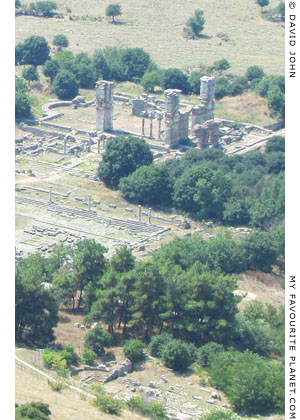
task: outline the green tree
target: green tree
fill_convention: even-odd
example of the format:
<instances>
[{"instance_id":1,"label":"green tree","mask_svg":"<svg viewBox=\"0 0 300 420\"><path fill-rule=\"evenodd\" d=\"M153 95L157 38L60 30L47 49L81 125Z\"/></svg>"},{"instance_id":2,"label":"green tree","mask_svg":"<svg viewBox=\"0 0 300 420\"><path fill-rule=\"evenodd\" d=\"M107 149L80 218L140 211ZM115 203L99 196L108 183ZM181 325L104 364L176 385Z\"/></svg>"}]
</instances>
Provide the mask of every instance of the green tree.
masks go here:
<instances>
[{"instance_id":1,"label":"green tree","mask_svg":"<svg viewBox=\"0 0 300 420\"><path fill-rule=\"evenodd\" d=\"M22 75L22 77L30 82L33 81L37 81L39 80L39 76L36 65L35 67L34 65L27 67L23 70Z\"/></svg>"},{"instance_id":2,"label":"green tree","mask_svg":"<svg viewBox=\"0 0 300 420\"><path fill-rule=\"evenodd\" d=\"M123 64L121 59L122 57L122 53L123 49L121 48L105 46L103 50L104 57L109 67L109 75L110 79L118 81L125 81L126 79L125 73L123 68Z\"/></svg>"},{"instance_id":3,"label":"green tree","mask_svg":"<svg viewBox=\"0 0 300 420\"><path fill-rule=\"evenodd\" d=\"M265 7L269 5L269 0L256 0L256 2L261 8L261 13L263 9L263 7Z\"/></svg>"},{"instance_id":4,"label":"green tree","mask_svg":"<svg viewBox=\"0 0 300 420\"><path fill-rule=\"evenodd\" d=\"M249 67L248 66L246 73L246 77L249 82L253 84L254 83L256 83L263 79L263 78L265 75L263 70L261 67L254 65Z\"/></svg>"},{"instance_id":5,"label":"green tree","mask_svg":"<svg viewBox=\"0 0 300 420\"><path fill-rule=\"evenodd\" d=\"M273 115L279 118L284 119L285 109L285 97L284 92L283 94L278 86L274 86L269 89L267 95L268 100L270 108L271 108Z\"/></svg>"},{"instance_id":6,"label":"green tree","mask_svg":"<svg viewBox=\"0 0 300 420\"><path fill-rule=\"evenodd\" d=\"M52 59L46 61L43 67L43 73L45 76L50 78L51 84L59 71L59 64L56 60Z\"/></svg>"},{"instance_id":7,"label":"green tree","mask_svg":"<svg viewBox=\"0 0 300 420\"><path fill-rule=\"evenodd\" d=\"M15 77L15 91L19 93L23 93L25 94L29 92L29 88L28 85L24 79L20 77L16 76Z\"/></svg>"},{"instance_id":8,"label":"green tree","mask_svg":"<svg viewBox=\"0 0 300 420\"><path fill-rule=\"evenodd\" d=\"M156 326L162 329L163 323L160 316L164 311L165 297L164 299L165 286L164 281L156 265L150 262L140 263L135 270L136 281L135 286L135 291L133 292L135 300L132 310L133 319L132 324L139 324L146 328L144 335L146 340L148 340L151 330Z\"/></svg>"},{"instance_id":9,"label":"green tree","mask_svg":"<svg viewBox=\"0 0 300 420\"><path fill-rule=\"evenodd\" d=\"M198 72L196 71L191 73L188 79L190 86L191 93L196 94L194 95L199 95L200 93L201 77L205 76L205 73L203 72Z\"/></svg>"},{"instance_id":10,"label":"green tree","mask_svg":"<svg viewBox=\"0 0 300 420\"><path fill-rule=\"evenodd\" d=\"M22 65L24 65L24 47L22 43L20 43L16 45L15 50L15 66Z\"/></svg>"},{"instance_id":11,"label":"green tree","mask_svg":"<svg viewBox=\"0 0 300 420\"><path fill-rule=\"evenodd\" d=\"M21 3L20 0L15 0L15 8L17 9L21 7Z\"/></svg>"},{"instance_id":12,"label":"green tree","mask_svg":"<svg viewBox=\"0 0 300 420\"><path fill-rule=\"evenodd\" d=\"M35 13L41 16L46 17L51 17L53 14L53 10L57 10L57 6L56 2L50 1L37 1L39 2L31 3L30 4L30 10Z\"/></svg>"},{"instance_id":13,"label":"green tree","mask_svg":"<svg viewBox=\"0 0 300 420\"><path fill-rule=\"evenodd\" d=\"M142 78L141 80L141 84L144 88L146 92L153 93L156 86L160 86L162 83L162 79L161 72L156 70L153 70L153 71L145 73Z\"/></svg>"},{"instance_id":14,"label":"green tree","mask_svg":"<svg viewBox=\"0 0 300 420\"><path fill-rule=\"evenodd\" d=\"M27 259L21 259L16 265L15 290L15 333L17 341L21 339L25 329L29 330L32 340L37 343L46 344L54 339L53 328L57 325L58 319L58 304L51 290L46 288L42 284L43 278L35 266L33 258L28 257Z\"/></svg>"},{"instance_id":15,"label":"green tree","mask_svg":"<svg viewBox=\"0 0 300 420\"><path fill-rule=\"evenodd\" d=\"M78 93L78 83L75 77L70 71L66 70L60 70L55 77L53 81L52 89L55 94L60 98L58 99L66 100L70 100L74 98Z\"/></svg>"},{"instance_id":16,"label":"green tree","mask_svg":"<svg viewBox=\"0 0 300 420\"><path fill-rule=\"evenodd\" d=\"M190 91L190 86L188 80L188 76L185 74L180 70L176 68L170 68L165 71L162 82L164 89L181 89L183 94L188 94Z\"/></svg>"},{"instance_id":17,"label":"green tree","mask_svg":"<svg viewBox=\"0 0 300 420\"><path fill-rule=\"evenodd\" d=\"M162 352L165 346L172 340L173 340L173 336L169 333L163 332L162 334L158 334L153 336L149 345L150 352L152 356L156 357L160 357L162 356Z\"/></svg>"},{"instance_id":18,"label":"green tree","mask_svg":"<svg viewBox=\"0 0 300 420\"><path fill-rule=\"evenodd\" d=\"M22 60L23 64L34 65L34 66L43 65L49 58L50 48L45 38L41 36L37 35L33 35L23 41L25 42L22 45L23 52L23 56Z\"/></svg>"},{"instance_id":19,"label":"green tree","mask_svg":"<svg viewBox=\"0 0 300 420\"><path fill-rule=\"evenodd\" d=\"M94 352L99 356L105 354L105 347L109 347L111 342L111 337L109 333L105 331L98 325L88 333L85 337L85 348L90 349Z\"/></svg>"},{"instance_id":20,"label":"green tree","mask_svg":"<svg viewBox=\"0 0 300 420\"><path fill-rule=\"evenodd\" d=\"M97 358L97 355L93 350L86 348L83 353L82 360L82 364L87 365L93 366L96 358Z\"/></svg>"},{"instance_id":21,"label":"green tree","mask_svg":"<svg viewBox=\"0 0 300 420\"><path fill-rule=\"evenodd\" d=\"M133 81L140 81L140 80L146 72L150 63L150 55L141 48L127 48L121 50L120 53L121 63L126 80Z\"/></svg>"},{"instance_id":22,"label":"green tree","mask_svg":"<svg viewBox=\"0 0 300 420\"><path fill-rule=\"evenodd\" d=\"M31 117L32 114L30 101L26 93L16 91L15 94L15 117L18 118L22 118Z\"/></svg>"},{"instance_id":23,"label":"green tree","mask_svg":"<svg viewBox=\"0 0 300 420\"><path fill-rule=\"evenodd\" d=\"M114 23L115 23L115 18L116 16L120 16L122 14L121 5L119 4L111 4L107 6L106 11L106 15L107 17L111 17L111 22Z\"/></svg>"},{"instance_id":24,"label":"green tree","mask_svg":"<svg viewBox=\"0 0 300 420\"><path fill-rule=\"evenodd\" d=\"M167 205L171 202L172 184L169 175L163 165L149 165L140 167L126 178L122 178L119 185L120 191L126 200L139 204L156 204Z\"/></svg>"},{"instance_id":25,"label":"green tree","mask_svg":"<svg viewBox=\"0 0 300 420\"><path fill-rule=\"evenodd\" d=\"M237 352L219 352L213 359L209 369L209 373L212 386L216 386L225 392L230 402L238 412L242 412L248 414L264 414L272 410L284 411L284 388L285 384L284 377L284 366L281 362L270 361L266 360L259 355L248 352L241 353Z\"/></svg>"},{"instance_id":26,"label":"green tree","mask_svg":"<svg viewBox=\"0 0 300 420\"><path fill-rule=\"evenodd\" d=\"M83 291L85 295L84 298L89 310L95 298L96 288L100 286L98 284L106 268L106 258L103 256L107 249L93 239L87 239L77 243L72 250L72 265L77 285L77 290L79 291L78 308L80 307L82 299Z\"/></svg>"},{"instance_id":27,"label":"green tree","mask_svg":"<svg viewBox=\"0 0 300 420\"><path fill-rule=\"evenodd\" d=\"M184 29L185 34L190 38L195 39L197 39L201 37L200 31L201 32L203 31L205 22L204 13L202 10L196 9L194 12L194 16L188 19L188 20Z\"/></svg>"},{"instance_id":28,"label":"green tree","mask_svg":"<svg viewBox=\"0 0 300 420\"><path fill-rule=\"evenodd\" d=\"M70 266L64 266L59 268L57 272L54 274L53 283L54 290L56 291L58 299L65 305L69 305L71 301L72 309L73 311L75 307L75 300L78 288L78 285L74 274Z\"/></svg>"},{"instance_id":29,"label":"green tree","mask_svg":"<svg viewBox=\"0 0 300 420\"><path fill-rule=\"evenodd\" d=\"M127 358L132 362L139 362L144 360L144 347L143 342L137 339L131 339L127 341L126 341L123 347L123 351L126 358Z\"/></svg>"},{"instance_id":30,"label":"green tree","mask_svg":"<svg viewBox=\"0 0 300 420\"><path fill-rule=\"evenodd\" d=\"M247 237L243 242L244 252L247 263L247 269L252 270L260 270L266 272L272 271L272 265L276 264L277 258L276 248L272 240L271 235L267 232L260 231L256 231L247 236Z\"/></svg>"},{"instance_id":31,"label":"green tree","mask_svg":"<svg viewBox=\"0 0 300 420\"><path fill-rule=\"evenodd\" d=\"M98 79L110 80L110 69L102 50L98 49L97 48L94 52L92 62L93 62L93 66L96 76L97 80Z\"/></svg>"},{"instance_id":32,"label":"green tree","mask_svg":"<svg viewBox=\"0 0 300 420\"><path fill-rule=\"evenodd\" d=\"M221 77L216 80L215 95L216 99L221 99L226 96L230 94L230 85L229 80L225 77Z\"/></svg>"},{"instance_id":33,"label":"green tree","mask_svg":"<svg viewBox=\"0 0 300 420\"><path fill-rule=\"evenodd\" d=\"M276 152L280 152L284 153L285 151L285 138L281 136L277 136L273 137L269 140L268 141L266 147L266 153Z\"/></svg>"},{"instance_id":34,"label":"green tree","mask_svg":"<svg viewBox=\"0 0 300 420\"><path fill-rule=\"evenodd\" d=\"M126 246L118 247L115 253L110 260L110 264L113 269L118 273L125 273L133 269L135 265L135 258L132 253L131 249Z\"/></svg>"},{"instance_id":35,"label":"green tree","mask_svg":"<svg viewBox=\"0 0 300 420\"><path fill-rule=\"evenodd\" d=\"M100 163L98 171L99 178L110 188L117 188L121 178L127 176L141 166L151 164L153 160L153 155L147 143L141 139L128 136L118 136L110 141L107 146L106 150Z\"/></svg>"},{"instance_id":36,"label":"green tree","mask_svg":"<svg viewBox=\"0 0 300 420\"><path fill-rule=\"evenodd\" d=\"M177 371L185 371L192 363L192 359L188 345L180 340L171 340L163 347L161 356L166 366Z\"/></svg>"},{"instance_id":37,"label":"green tree","mask_svg":"<svg viewBox=\"0 0 300 420\"><path fill-rule=\"evenodd\" d=\"M224 346L215 342L209 342L199 348L197 352L197 358L199 363L204 367L205 367L209 366L211 361L217 352L224 351Z\"/></svg>"},{"instance_id":38,"label":"green tree","mask_svg":"<svg viewBox=\"0 0 300 420\"><path fill-rule=\"evenodd\" d=\"M69 46L69 42L67 36L63 34L58 34L54 36L53 41L53 45L54 45L60 49L64 47L68 47Z\"/></svg>"},{"instance_id":39,"label":"green tree","mask_svg":"<svg viewBox=\"0 0 300 420\"><path fill-rule=\"evenodd\" d=\"M213 67L215 70L222 71L228 70L230 68L230 64L228 60L224 58L214 62Z\"/></svg>"}]
</instances>

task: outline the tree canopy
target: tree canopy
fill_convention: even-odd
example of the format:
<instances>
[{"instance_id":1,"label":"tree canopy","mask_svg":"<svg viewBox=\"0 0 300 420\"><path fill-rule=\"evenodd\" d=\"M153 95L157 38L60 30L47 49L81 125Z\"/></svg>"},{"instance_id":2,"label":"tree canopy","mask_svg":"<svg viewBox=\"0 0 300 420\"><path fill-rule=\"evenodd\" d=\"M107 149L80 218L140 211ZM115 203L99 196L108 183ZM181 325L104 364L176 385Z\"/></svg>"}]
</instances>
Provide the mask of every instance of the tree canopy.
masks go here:
<instances>
[{"instance_id":1,"label":"tree canopy","mask_svg":"<svg viewBox=\"0 0 300 420\"><path fill-rule=\"evenodd\" d=\"M100 179L110 188L117 188L121 178L127 176L143 165L150 165L153 160L153 155L149 147L145 141L141 139L128 136L119 136L111 140L110 140L108 144L102 160L99 165L98 174Z\"/></svg>"},{"instance_id":2,"label":"tree canopy","mask_svg":"<svg viewBox=\"0 0 300 420\"><path fill-rule=\"evenodd\" d=\"M33 35L23 41L23 44L18 44L16 48L18 52L18 60L19 64L27 64L36 66L39 65L43 65L49 58L50 48L45 38L41 36L37 35Z\"/></svg>"},{"instance_id":3,"label":"tree canopy","mask_svg":"<svg viewBox=\"0 0 300 420\"><path fill-rule=\"evenodd\" d=\"M115 23L115 18L116 16L120 16L122 14L121 5L119 4L109 4L106 9L106 13L105 11L107 17L111 17L112 24L113 23Z\"/></svg>"},{"instance_id":4,"label":"tree canopy","mask_svg":"<svg viewBox=\"0 0 300 420\"><path fill-rule=\"evenodd\" d=\"M200 33L204 28L205 20L203 11L197 8L194 12L194 16L188 19L188 20L184 29L185 34L190 38L195 39L200 38Z\"/></svg>"},{"instance_id":5,"label":"tree canopy","mask_svg":"<svg viewBox=\"0 0 300 420\"><path fill-rule=\"evenodd\" d=\"M56 75L54 79L52 89L55 94L60 98L58 99L66 100L70 100L74 98L78 93L78 83L75 77L70 71L66 70L60 70Z\"/></svg>"}]
</instances>

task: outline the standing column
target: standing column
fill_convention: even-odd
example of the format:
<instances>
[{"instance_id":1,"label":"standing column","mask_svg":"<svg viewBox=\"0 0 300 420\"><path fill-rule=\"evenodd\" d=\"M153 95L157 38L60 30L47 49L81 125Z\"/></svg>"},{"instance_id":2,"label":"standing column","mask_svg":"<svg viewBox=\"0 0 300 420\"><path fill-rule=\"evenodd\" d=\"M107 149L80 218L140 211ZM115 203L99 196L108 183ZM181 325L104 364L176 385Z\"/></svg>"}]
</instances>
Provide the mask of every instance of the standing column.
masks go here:
<instances>
[{"instance_id":1,"label":"standing column","mask_svg":"<svg viewBox=\"0 0 300 420\"><path fill-rule=\"evenodd\" d=\"M149 208L148 213L148 221L150 225L151 223L151 214L152 208Z\"/></svg>"},{"instance_id":2,"label":"standing column","mask_svg":"<svg viewBox=\"0 0 300 420\"><path fill-rule=\"evenodd\" d=\"M52 203L52 186L50 186L49 189L49 202Z\"/></svg>"},{"instance_id":3,"label":"standing column","mask_svg":"<svg viewBox=\"0 0 300 420\"><path fill-rule=\"evenodd\" d=\"M90 212L91 208L91 196L89 193L88 198L88 209Z\"/></svg>"},{"instance_id":4,"label":"standing column","mask_svg":"<svg viewBox=\"0 0 300 420\"><path fill-rule=\"evenodd\" d=\"M150 118L150 136L152 139L153 133L153 118Z\"/></svg>"},{"instance_id":5,"label":"standing column","mask_svg":"<svg viewBox=\"0 0 300 420\"><path fill-rule=\"evenodd\" d=\"M138 218L139 222L141 222L142 214L142 212L141 205L138 205Z\"/></svg>"},{"instance_id":6,"label":"standing column","mask_svg":"<svg viewBox=\"0 0 300 420\"><path fill-rule=\"evenodd\" d=\"M145 120L146 119L142 118L142 135L145 136Z\"/></svg>"},{"instance_id":7,"label":"standing column","mask_svg":"<svg viewBox=\"0 0 300 420\"><path fill-rule=\"evenodd\" d=\"M159 117L158 122L158 139L161 139L161 121L162 121Z\"/></svg>"}]
</instances>

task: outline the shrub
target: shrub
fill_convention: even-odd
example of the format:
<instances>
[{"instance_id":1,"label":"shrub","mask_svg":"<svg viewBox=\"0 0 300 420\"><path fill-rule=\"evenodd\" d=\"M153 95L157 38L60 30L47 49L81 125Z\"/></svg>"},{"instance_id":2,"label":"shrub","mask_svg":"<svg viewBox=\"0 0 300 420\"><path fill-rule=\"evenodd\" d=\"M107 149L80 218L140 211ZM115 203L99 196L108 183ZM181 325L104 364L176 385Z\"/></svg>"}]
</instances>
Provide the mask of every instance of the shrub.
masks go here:
<instances>
[{"instance_id":1,"label":"shrub","mask_svg":"<svg viewBox=\"0 0 300 420\"><path fill-rule=\"evenodd\" d=\"M215 92L215 96L217 100L221 99L226 96L230 94L230 85L229 81L226 77L222 77L217 79L216 83Z\"/></svg>"},{"instance_id":2,"label":"shrub","mask_svg":"<svg viewBox=\"0 0 300 420\"><path fill-rule=\"evenodd\" d=\"M108 413L114 415L121 415L122 411L122 407L123 407L120 401L115 400L112 396L104 394L98 394L96 398L95 405L103 411L103 412Z\"/></svg>"},{"instance_id":3,"label":"shrub","mask_svg":"<svg viewBox=\"0 0 300 420\"><path fill-rule=\"evenodd\" d=\"M82 364L87 365L94 365L94 362L97 357L97 355L93 350L86 348L84 351L82 359Z\"/></svg>"},{"instance_id":4,"label":"shrub","mask_svg":"<svg viewBox=\"0 0 300 420\"><path fill-rule=\"evenodd\" d=\"M31 115L31 107L29 99L26 93L20 92L16 92L15 95L15 117L17 118L21 118L30 117Z\"/></svg>"},{"instance_id":5,"label":"shrub","mask_svg":"<svg viewBox=\"0 0 300 420\"><path fill-rule=\"evenodd\" d=\"M200 364L205 367L209 365L216 353L224 350L224 349L223 345L213 342L208 342L208 343L200 347L197 352L197 357Z\"/></svg>"},{"instance_id":6,"label":"shrub","mask_svg":"<svg viewBox=\"0 0 300 420\"><path fill-rule=\"evenodd\" d=\"M185 35L189 38L196 39L201 37L200 33L204 28L205 20L204 16L204 12L202 10L196 9L194 13L194 16L189 19L186 23L186 27L185 25L184 30Z\"/></svg>"},{"instance_id":7,"label":"shrub","mask_svg":"<svg viewBox=\"0 0 300 420\"><path fill-rule=\"evenodd\" d=\"M255 65L249 67L246 72L246 76L247 80L251 82L256 81L260 81L264 76L265 75L263 69L260 67Z\"/></svg>"},{"instance_id":8,"label":"shrub","mask_svg":"<svg viewBox=\"0 0 300 420\"><path fill-rule=\"evenodd\" d=\"M140 340L136 339L131 339L126 342L123 347L123 351L126 358L127 358L132 362L138 362L143 361L144 357L144 346L142 342Z\"/></svg>"},{"instance_id":9,"label":"shrub","mask_svg":"<svg viewBox=\"0 0 300 420\"><path fill-rule=\"evenodd\" d=\"M159 71L155 70L153 70L153 71L145 73L142 78L141 80L141 84L144 88L146 92L154 92L154 88L161 85L162 81L161 73Z\"/></svg>"},{"instance_id":10,"label":"shrub","mask_svg":"<svg viewBox=\"0 0 300 420\"><path fill-rule=\"evenodd\" d=\"M78 93L78 83L75 77L70 71L66 70L60 70L57 74L53 82L53 91L60 99L65 100L69 100L74 98Z\"/></svg>"},{"instance_id":11,"label":"shrub","mask_svg":"<svg viewBox=\"0 0 300 420\"><path fill-rule=\"evenodd\" d=\"M188 345L180 340L172 340L164 346L162 352L162 358L166 366L172 369L179 371L185 371L192 363L192 358L189 347Z\"/></svg>"},{"instance_id":12,"label":"shrub","mask_svg":"<svg viewBox=\"0 0 300 420\"><path fill-rule=\"evenodd\" d=\"M62 376L66 376L68 371L68 367L67 362L62 356L59 352L52 351L48 349L44 350L42 357L43 361L43 362L46 368L55 370L58 374Z\"/></svg>"},{"instance_id":13,"label":"shrub","mask_svg":"<svg viewBox=\"0 0 300 420\"><path fill-rule=\"evenodd\" d=\"M59 381L55 381L55 382L48 380L48 384L52 390L56 392L60 392L63 388L63 383Z\"/></svg>"},{"instance_id":14,"label":"shrub","mask_svg":"<svg viewBox=\"0 0 300 420\"><path fill-rule=\"evenodd\" d=\"M284 375L284 365L279 362L265 360L261 356L247 352L242 353L234 351L228 352L219 352L213 359L209 369L209 373L212 386L216 386L225 392L230 402L238 412L242 412L248 414L264 414L272 410L278 410L282 411L284 408L284 388L285 384Z\"/></svg>"},{"instance_id":15,"label":"shrub","mask_svg":"<svg viewBox=\"0 0 300 420\"><path fill-rule=\"evenodd\" d=\"M144 416L150 417L151 419L156 420L163 420L168 419L166 411L164 407L161 403L155 401L150 404L144 401L143 401L141 397L137 396L130 399L127 403L127 405L131 410L136 411L140 413Z\"/></svg>"},{"instance_id":16,"label":"shrub","mask_svg":"<svg viewBox=\"0 0 300 420\"><path fill-rule=\"evenodd\" d=\"M43 73L45 76L50 78L51 84L59 71L59 65L57 61L53 59L51 59L46 61L43 67Z\"/></svg>"},{"instance_id":17,"label":"shrub","mask_svg":"<svg viewBox=\"0 0 300 420\"><path fill-rule=\"evenodd\" d=\"M171 68L166 70L163 76L163 80L162 81L164 89L177 89L181 90L183 94L188 94L190 91L190 86L188 80L188 76L185 74L180 70L176 68Z\"/></svg>"},{"instance_id":18,"label":"shrub","mask_svg":"<svg viewBox=\"0 0 300 420\"><path fill-rule=\"evenodd\" d=\"M91 350L97 354L97 355L101 355L105 354L105 350L104 347L108 347L109 346L111 341L111 337L109 333L105 331L98 325L88 333L85 337L85 347Z\"/></svg>"},{"instance_id":19,"label":"shrub","mask_svg":"<svg viewBox=\"0 0 300 420\"><path fill-rule=\"evenodd\" d=\"M68 47L69 43L67 36L63 34L57 34L53 39L53 45L57 46L58 47Z\"/></svg>"},{"instance_id":20,"label":"shrub","mask_svg":"<svg viewBox=\"0 0 300 420\"><path fill-rule=\"evenodd\" d=\"M161 357L164 346L173 340L173 336L171 334L163 332L162 334L153 336L149 345L150 352L152 356L159 357Z\"/></svg>"},{"instance_id":21,"label":"shrub","mask_svg":"<svg viewBox=\"0 0 300 420\"><path fill-rule=\"evenodd\" d=\"M224 58L220 60L214 62L213 67L215 70L224 71L229 69L230 68L230 64L228 60Z\"/></svg>"},{"instance_id":22,"label":"shrub","mask_svg":"<svg viewBox=\"0 0 300 420\"><path fill-rule=\"evenodd\" d=\"M33 65L32 65L25 68L22 73L22 77L30 82L33 81L38 81L39 79L39 75L37 69L37 67Z\"/></svg>"},{"instance_id":23,"label":"shrub","mask_svg":"<svg viewBox=\"0 0 300 420\"><path fill-rule=\"evenodd\" d=\"M25 420L29 419L36 420L50 420L51 411L49 409L49 404L47 404L37 401L38 402L33 402L21 405L15 404L15 420Z\"/></svg>"},{"instance_id":24,"label":"shrub","mask_svg":"<svg viewBox=\"0 0 300 420\"><path fill-rule=\"evenodd\" d=\"M203 415L202 417L201 415L201 420L238 420L238 418L236 414L229 410L217 409L216 409L211 412Z\"/></svg>"}]
</instances>

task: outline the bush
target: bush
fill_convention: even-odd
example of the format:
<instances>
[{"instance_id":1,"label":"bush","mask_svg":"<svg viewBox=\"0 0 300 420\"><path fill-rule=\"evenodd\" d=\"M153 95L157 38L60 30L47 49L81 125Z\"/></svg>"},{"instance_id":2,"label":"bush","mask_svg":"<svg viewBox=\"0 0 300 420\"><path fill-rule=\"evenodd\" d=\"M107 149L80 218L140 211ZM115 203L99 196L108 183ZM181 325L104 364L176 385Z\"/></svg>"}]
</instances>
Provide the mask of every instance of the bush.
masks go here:
<instances>
[{"instance_id":1,"label":"bush","mask_svg":"<svg viewBox=\"0 0 300 420\"><path fill-rule=\"evenodd\" d=\"M242 412L248 414L264 414L273 410L284 410L285 381L284 376L284 365L279 362L265 360L261 356L247 352L242 353L234 351L228 352L219 352L213 359L209 369L209 373L212 386L216 386L225 392L230 402L238 412Z\"/></svg>"},{"instance_id":2,"label":"bush","mask_svg":"<svg viewBox=\"0 0 300 420\"><path fill-rule=\"evenodd\" d=\"M136 411L145 416L149 417L154 420L163 420L168 419L166 411L164 407L161 403L155 401L150 404L143 401L141 397L137 396L139 397L134 397L130 399L127 403L127 405L131 410Z\"/></svg>"},{"instance_id":3,"label":"bush","mask_svg":"<svg viewBox=\"0 0 300 420\"><path fill-rule=\"evenodd\" d=\"M145 73L142 78L141 80L141 84L144 88L146 92L150 92L150 93L154 92L154 88L157 86L160 86L162 83L162 77L160 72L156 70L153 70L153 71Z\"/></svg>"},{"instance_id":4,"label":"bush","mask_svg":"<svg viewBox=\"0 0 300 420\"><path fill-rule=\"evenodd\" d=\"M105 347L109 347L111 342L111 337L109 333L105 331L98 325L88 333L85 337L85 346L86 348L91 350L100 356L101 355L105 354Z\"/></svg>"},{"instance_id":5,"label":"bush","mask_svg":"<svg viewBox=\"0 0 300 420\"><path fill-rule=\"evenodd\" d=\"M169 342L173 340L173 336L171 334L163 332L162 334L153 336L149 345L150 352L152 356L159 357L161 357L163 349Z\"/></svg>"},{"instance_id":6,"label":"bush","mask_svg":"<svg viewBox=\"0 0 300 420\"><path fill-rule=\"evenodd\" d=\"M176 68L171 68L166 70L163 76L163 80L162 81L164 89L177 89L181 90L183 94L188 94L190 91L190 86L188 80L188 76L185 74L180 70Z\"/></svg>"},{"instance_id":7,"label":"bush","mask_svg":"<svg viewBox=\"0 0 300 420\"><path fill-rule=\"evenodd\" d=\"M43 73L45 76L50 78L51 84L59 71L59 64L56 60L52 59L46 61L43 67Z\"/></svg>"},{"instance_id":8,"label":"bush","mask_svg":"<svg viewBox=\"0 0 300 420\"><path fill-rule=\"evenodd\" d=\"M15 420L29 419L34 420L50 420L51 411L49 409L49 404L47 404L40 402L33 402L29 403L20 405L16 404L15 413Z\"/></svg>"},{"instance_id":9,"label":"bush","mask_svg":"<svg viewBox=\"0 0 300 420\"><path fill-rule=\"evenodd\" d=\"M218 100L230 94L230 85L229 80L225 77L221 77L216 80L215 94L215 98Z\"/></svg>"},{"instance_id":10,"label":"bush","mask_svg":"<svg viewBox=\"0 0 300 420\"><path fill-rule=\"evenodd\" d=\"M57 46L58 47L68 47L69 43L67 36L63 34L57 34L53 39L53 45Z\"/></svg>"},{"instance_id":11,"label":"bush","mask_svg":"<svg viewBox=\"0 0 300 420\"><path fill-rule=\"evenodd\" d=\"M50 351L49 349L45 349L42 355L43 362L46 368L55 370L58 374L62 376L66 376L68 371L67 361L63 358L60 352Z\"/></svg>"},{"instance_id":12,"label":"bush","mask_svg":"<svg viewBox=\"0 0 300 420\"><path fill-rule=\"evenodd\" d=\"M22 75L22 77L30 82L33 81L37 81L39 80L39 76L36 65L35 67L34 65L27 67L23 70Z\"/></svg>"},{"instance_id":13,"label":"bush","mask_svg":"<svg viewBox=\"0 0 300 420\"><path fill-rule=\"evenodd\" d=\"M70 100L74 98L78 93L78 83L75 77L70 71L66 70L60 70L57 74L53 82L53 88L52 86L53 92L60 98L58 99L66 100Z\"/></svg>"},{"instance_id":14,"label":"bush","mask_svg":"<svg viewBox=\"0 0 300 420\"><path fill-rule=\"evenodd\" d=\"M121 415L122 411L122 407L123 407L121 402L114 399L113 398L112 396L104 394L98 394L96 398L95 405L99 408L105 413L111 414L114 415Z\"/></svg>"},{"instance_id":15,"label":"bush","mask_svg":"<svg viewBox=\"0 0 300 420\"><path fill-rule=\"evenodd\" d=\"M213 67L215 70L224 71L229 69L230 68L230 64L228 60L223 58L224 59L219 60L214 62Z\"/></svg>"},{"instance_id":16,"label":"bush","mask_svg":"<svg viewBox=\"0 0 300 420\"><path fill-rule=\"evenodd\" d=\"M144 346L142 342L140 340L136 339L131 339L126 342L123 347L123 351L126 358L127 358L132 362L139 362L144 360Z\"/></svg>"},{"instance_id":17,"label":"bush","mask_svg":"<svg viewBox=\"0 0 300 420\"><path fill-rule=\"evenodd\" d=\"M192 358L190 350L188 345L180 340L172 340L163 347L161 356L166 366L172 369L179 371L185 371L192 363Z\"/></svg>"},{"instance_id":18,"label":"bush","mask_svg":"<svg viewBox=\"0 0 300 420\"><path fill-rule=\"evenodd\" d=\"M18 118L22 118L31 117L31 107L29 99L26 93L20 92L16 92L15 95L15 117Z\"/></svg>"},{"instance_id":19,"label":"bush","mask_svg":"<svg viewBox=\"0 0 300 420\"><path fill-rule=\"evenodd\" d=\"M198 349L197 354L198 362L204 367L209 366L212 360L216 353L224 350L224 349L223 345L213 342L208 342L208 343L202 346Z\"/></svg>"},{"instance_id":20,"label":"bush","mask_svg":"<svg viewBox=\"0 0 300 420\"><path fill-rule=\"evenodd\" d=\"M200 72L194 71L196 72L192 72L188 79L188 81L190 85L190 89L191 93L198 95L200 94L201 82L201 77L205 76L205 74L204 72Z\"/></svg>"},{"instance_id":21,"label":"bush","mask_svg":"<svg viewBox=\"0 0 300 420\"><path fill-rule=\"evenodd\" d=\"M52 390L56 392L60 392L63 388L63 383L59 381L54 382L49 380L48 379L48 384Z\"/></svg>"},{"instance_id":22,"label":"bush","mask_svg":"<svg viewBox=\"0 0 300 420\"><path fill-rule=\"evenodd\" d=\"M53 10L55 10L57 9L57 5L55 2L51 1L38 1L40 2L30 3L30 11L44 17L51 17L53 14Z\"/></svg>"},{"instance_id":23,"label":"bush","mask_svg":"<svg viewBox=\"0 0 300 420\"><path fill-rule=\"evenodd\" d=\"M37 35L33 35L26 39L19 49L22 49L20 54L22 57L22 64L35 65L33 66L42 65L49 59L50 48L45 38Z\"/></svg>"},{"instance_id":24,"label":"bush","mask_svg":"<svg viewBox=\"0 0 300 420\"><path fill-rule=\"evenodd\" d=\"M238 418L236 414L231 411L227 409L226 410L220 409L215 409L215 410L202 416L201 415L201 420L238 420Z\"/></svg>"},{"instance_id":25,"label":"bush","mask_svg":"<svg viewBox=\"0 0 300 420\"><path fill-rule=\"evenodd\" d=\"M82 364L87 365L93 366L96 358L97 358L97 355L93 350L86 348L84 351L82 359Z\"/></svg>"},{"instance_id":26,"label":"bush","mask_svg":"<svg viewBox=\"0 0 300 420\"><path fill-rule=\"evenodd\" d=\"M257 82L261 80L264 76L265 75L263 69L260 67L255 65L249 67L246 72L246 77L249 82Z\"/></svg>"}]
</instances>

